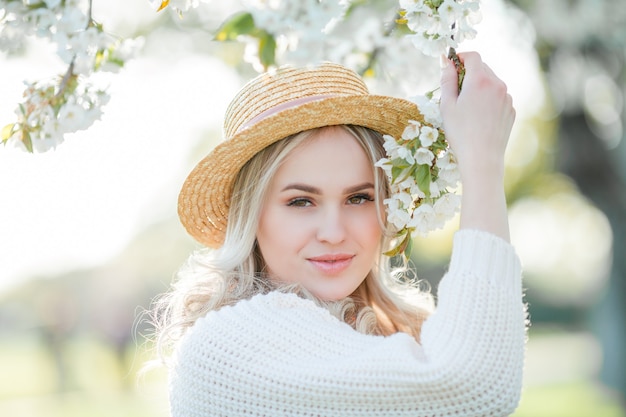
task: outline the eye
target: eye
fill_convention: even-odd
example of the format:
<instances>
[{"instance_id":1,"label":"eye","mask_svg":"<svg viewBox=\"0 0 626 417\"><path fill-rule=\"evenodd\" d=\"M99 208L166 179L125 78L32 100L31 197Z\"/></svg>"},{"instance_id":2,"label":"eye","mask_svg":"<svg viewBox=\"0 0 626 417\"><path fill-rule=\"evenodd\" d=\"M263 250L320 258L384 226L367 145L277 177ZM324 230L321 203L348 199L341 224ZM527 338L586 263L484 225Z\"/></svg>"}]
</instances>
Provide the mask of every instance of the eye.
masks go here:
<instances>
[{"instance_id":1,"label":"eye","mask_svg":"<svg viewBox=\"0 0 626 417\"><path fill-rule=\"evenodd\" d=\"M372 195L368 194L358 194L356 195L351 196L347 199L348 204L357 205L361 205L367 202L375 201Z\"/></svg>"},{"instance_id":2,"label":"eye","mask_svg":"<svg viewBox=\"0 0 626 417\"><path fill-rule=\"evenodd\" d=\"M309 207L313 204L311 200L307 198L297 197L299 198L295 198L288 201L287 206L294 207Z\"/></svg>"}]
</instances>

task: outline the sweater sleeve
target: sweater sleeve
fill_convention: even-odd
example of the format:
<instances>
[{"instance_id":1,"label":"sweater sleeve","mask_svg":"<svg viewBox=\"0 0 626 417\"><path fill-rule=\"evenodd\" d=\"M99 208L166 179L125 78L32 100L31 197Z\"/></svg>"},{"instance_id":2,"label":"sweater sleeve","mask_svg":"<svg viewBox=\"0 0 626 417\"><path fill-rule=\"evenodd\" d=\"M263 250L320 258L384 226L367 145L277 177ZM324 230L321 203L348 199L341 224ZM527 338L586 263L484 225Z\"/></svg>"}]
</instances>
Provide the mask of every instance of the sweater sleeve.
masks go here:
<instances>
[{"instance_id":1,"label":"sweater sleeve","mask_svg":"<svg viewBox=\"0 0 626 417\"><path fill-rule=\"evenodd\" d=\"M439 285L437 310L423 325L420 344L407 334L399 333L386 337L361 334L331 316L329 312L293 294L273 293L257 296L211 313L196 322L178 346L170 376L170 401L172 416L442 416L506 416L513 412L519 400L525 343L525 312L522 300L520 263L511 245L494 236L481 231L463 230L455 234L451 266Z\"/></svg>"}]
</instances>

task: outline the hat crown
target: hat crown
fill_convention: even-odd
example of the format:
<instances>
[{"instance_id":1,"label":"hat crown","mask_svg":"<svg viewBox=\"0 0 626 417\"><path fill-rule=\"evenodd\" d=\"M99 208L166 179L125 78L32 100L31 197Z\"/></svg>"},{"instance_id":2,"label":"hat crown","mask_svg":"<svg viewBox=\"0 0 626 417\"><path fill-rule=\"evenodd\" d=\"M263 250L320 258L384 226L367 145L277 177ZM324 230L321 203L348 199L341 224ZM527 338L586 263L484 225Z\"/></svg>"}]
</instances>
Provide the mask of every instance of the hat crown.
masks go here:
<instances>
[{"instance_id":1,"label":"hat crown","mask_svg":"<svg viewBox=\"0 0 626 417\"><path fill-rule=\"evenodd\" d=\"M237 94L231 102L225 114L224 125L224 138L228 140L253 121L261 117L266 113L277 107L288 106L288 102L296 102L303 99L317 97L365 95L369 94L368 88L356 73L340 65L329 63L324 63L316 67L299 68L287 67L282 67L272 73L261 74L246 84Z\"/></svg>"}]
</instances>

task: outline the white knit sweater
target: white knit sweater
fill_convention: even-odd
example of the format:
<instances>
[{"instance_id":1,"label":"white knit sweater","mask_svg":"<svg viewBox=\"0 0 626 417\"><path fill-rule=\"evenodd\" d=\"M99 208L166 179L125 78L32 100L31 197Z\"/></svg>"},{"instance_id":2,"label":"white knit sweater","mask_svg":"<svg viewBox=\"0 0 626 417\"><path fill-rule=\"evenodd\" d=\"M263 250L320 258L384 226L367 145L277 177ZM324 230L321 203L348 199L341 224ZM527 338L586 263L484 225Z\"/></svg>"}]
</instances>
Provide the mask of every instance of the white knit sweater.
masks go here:
<instances>
[{"instance_id":1,"label":"white knit sweater","mask_svg":"<svg viewBox=\"0 0 626 417\"><path fill-rule=\"evenodd\" d=\"M244 416L506 416L514 411L520 396L525 339L525 310L522 302L521 269L513 248L503 240L484 232L463 230L456 233L449 270L439 285L437 310L423 325L420 344L407 334L399 333L386 337L360 334L335 318L326 310L293 294L273 292L212 312L195 323L178 346L170 379L171 414L175 417Z\"/></svg>"}]
</instances>

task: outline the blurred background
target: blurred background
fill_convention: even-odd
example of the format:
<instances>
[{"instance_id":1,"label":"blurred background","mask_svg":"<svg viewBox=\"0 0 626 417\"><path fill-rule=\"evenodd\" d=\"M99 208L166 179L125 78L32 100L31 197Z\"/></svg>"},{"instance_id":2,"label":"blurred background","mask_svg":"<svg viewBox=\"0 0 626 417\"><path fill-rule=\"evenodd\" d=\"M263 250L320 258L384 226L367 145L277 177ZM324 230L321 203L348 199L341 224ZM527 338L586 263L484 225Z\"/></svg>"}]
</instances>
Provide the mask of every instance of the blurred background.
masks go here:
<instances>
[{"instance_id":1,"label":"blurred background","mask_svg":"<svg viewBox=\"0 0 626 417\"><path fill-rule=\"evenodd\" d=\"M156 14L147 1L94 1L94 18L121 37L145 36L145 45L139 56L110 79L111 99L101 120L88 130L71 135L53 152L32 155L6 146L0 150L0 416L167 416L165 370L157 369L138 378L138 370L154 355L144 337L148 330L140 317L156 295L167 290L176 270L197 246L185 233L176 216L176 197L183 179L196 162L221 139L221 118L231 97L255 72L245 60L243 44L212 42L212 33L237 6L213 1L181 17L165 11ZM526 295L531 317L523 397L515 417L626 417L626 159L624 94L626 90L626 10L621 0L482 0L483 20L477 27L479 36L460 49L476 49L507 83L519 114L507 156L507 184L512 238L524 266ZM30 39L24 47L0 56L0 126L13 121L13 111L23 92L23 81L48 77L66 70L47 43ZM449 258L451 236L456 226L453 222L445 229L415 243L413 258L419 276L436 286ZM368 79L372 91L401 94L423 93L437 85L438 61L389 80ZM374 2L388 9L389 1Z\"/></svg>"}]
</instances>

